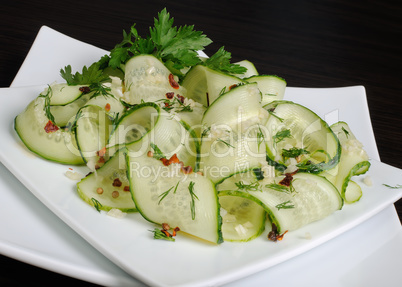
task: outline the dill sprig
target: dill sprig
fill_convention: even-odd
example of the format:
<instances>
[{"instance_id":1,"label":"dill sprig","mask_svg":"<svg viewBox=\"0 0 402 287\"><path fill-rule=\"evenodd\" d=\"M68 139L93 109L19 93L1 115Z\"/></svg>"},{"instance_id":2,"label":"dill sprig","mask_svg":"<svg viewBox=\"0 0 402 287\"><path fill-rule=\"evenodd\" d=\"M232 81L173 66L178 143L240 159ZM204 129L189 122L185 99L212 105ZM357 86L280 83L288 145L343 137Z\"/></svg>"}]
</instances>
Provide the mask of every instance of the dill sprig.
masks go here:
<instances>
[{"instance_id":1,"label":"dill sprig","mask_svg":"<svg viewBox=\"0 0 402 287\"><path fill-rule=\"evenodd\" d=\"M278 210L283 209L291 209L296 207L292 204L291 205L291 201L289 200L287 201L286 201L275 206Z\"/></svg>"},{"instance_id":2,"label":"dill sprig","mask_svg":"<svg viewBox=\"0 0 402 287\"><path fill-rule=\"evenodd\" d=\"M273 137L273 139L276 144L282 141L286 138L290 138L291 137L291 133L289 129L284 129L286 130L282 130L276 133Z\"/></svg>"},{"instance_id":3,"label":"dill sprig","mask_svg":"<svg viewBox=\"0 0 402 287\"><path fill-rule=\"evenodd\" d=\"M238 190L249 191L258 191L260 186L260 185L257 181L253 183L249 184L246 184L242 181L238 181L240 182L236 182L235 184L238 189Z\"/></svg>"},{"instance_id":4,"label":"dill sprig","mask_svg":"<svg viewBox=\"0 0 402 287\"><path fill-rule=\"evenodd\" d=\"M102 205L97 199L93 198L91 198L91 200L95 208L98 212L100 212Z\"/></svg>"},{"instance_id":5,"label":"dill sprig","mask_svg":"<svg viewBox=\"0 0 402 287\"><path fill-rule=\"evenodd\" d=\"M46 94L40 94L39 97L41 97L45 99L44 110L45 113L47 118L54 124L56 124L55 121L54 117L50 110L50 102L52 94L52 89L50 85L49 84Z\"/></svg>"},{"instance_id":6,"label":"dill sprig","mask_svg":"<svg viewBox=\"0 0 402 287\"><path fill-rule=\"evenodd\" d=\"M195 208L195 199L199 200L197 196L194 192L194 188L195 182L191 181L188 187L189 192L191 197L191 201L190 204L192 220L195 220L196 213Z\"/></svg>"}]
</instances>

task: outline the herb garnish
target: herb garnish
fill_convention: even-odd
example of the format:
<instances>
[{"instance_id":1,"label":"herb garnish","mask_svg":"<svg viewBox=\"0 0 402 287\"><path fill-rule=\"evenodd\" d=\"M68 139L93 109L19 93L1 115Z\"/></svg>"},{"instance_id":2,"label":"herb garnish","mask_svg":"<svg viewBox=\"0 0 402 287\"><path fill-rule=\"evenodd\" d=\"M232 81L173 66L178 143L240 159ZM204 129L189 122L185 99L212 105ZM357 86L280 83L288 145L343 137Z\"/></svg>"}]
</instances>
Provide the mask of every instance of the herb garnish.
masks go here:
<instances>
[{"instance_id":1,"label":"herb garnish","mask_svg":"<svg viewBox=\"0 0 402 287\"><path fill-rule=\"evenodd\" d=\"M203 50L208 45L213 42L200 31L194 30L194 25L186 25L178 27L173 26L174 18L171 18L165 7L165 9L158 13L158 18L154 18L154 26L149 28L149 36L142 38L133 24L128 33L123 30L123 41L115 46L111 51L109 65L114 68L118 68L132 57L141 54L151 54L163 61L168 68L176 75L182 76L181 69L201 63L201 59L198 56L197 50Z\"/></svg>"},{"instance_id":2,"label":"herb garnish","mask_svg":"<svg viewBox=\"0 0 402 287\"><path fill-rule=\"evenodd\" d=\"M245 73L247 69L237 64L230 64L231 54L222 47L213 55L204 62L198 57L198 52L213 42L203 32L194 30L194 25L173 26L174 18L171 18L165 7L154 20L154 26L149 28L149 35L144 38L139 35L135 25L132 25L129 32L123 31L123 40L111 50L109 64L113 68L118 68L132 57L141 54L149 54L153 55L162 61L171 72L180 78L183 76L182 69L200 64L222 71L235 74L241 74Z\"/></svg>"},{"instance_id":3,"label":"herb garnish","mask_svg":"<svg viewBox=\"0 0 402 287\"><path fill-rule=\"evenodd\" d=\"M306 150L307 149L293 147L293 148L286 150L288 149L282 149L282 156L284 159L289 158L295 158L304 154L309 154L310 152Z\"/></svg>"},{"instance_id":4,"label":"herb garnish","mask_svg":"<svg viewBox=\"0 0 402 287\"><path fill-rule=\"evenodd\" d=\"M291 201L289 200L287 201L286 201L275 206L278 210L283 209L291 209L296 207L292 204L291 205Z\"/></svg>"},{"instance_id":5,"label":"herb garnish","mask_svg":"<svg viewBox=\"0 0 402 287\"><path fill-rule=\"evenodd\" d=\"M153 154L153 158L160 160L160 159L165 158L166 158L162 151L153 143L150 143L151 148L154 150Z\"/></svg>"},{"instance_id":6,"label":"herb garnish","mask_svg":"<svg viewBox=\"0 0 402 287\"><path fill-rule=\"evenodd\" d=\"M276 183L272 183L270 184L266 184L265 187L281 192L288 192L290 191L289 188L283 185L281 185Z\"/></svg>"},{"instance_id":7,"label":"herb garnish","mask_svg":"<svg viewBox=\"0 0 402 287\"><path fill-rule=\"evenodd\" d=\"M179 180L176 185L177 186L172 186L171 188L159 195L160 201L159 199L158 206L164 198L168 195L173 188L174 188L173 194L175 194L177 190L178 186L180 182Z\"/></svg>"},{"instance_id":8,"label":"herb garnish","mask_svg":"<svg viewBox=\"0 0 402 287\"><path fill-rule=\"evenodd\" d=\"M217 51L217 52L207 59L204 63L204 65L212 69L218 70L232 74L242 74L246 72L247 68L243 67L238 64L232 64L230 63L231 57L231 53L227 51L226 52L223 46Z\"/></svg>"},{"instance_id":9,"label":"herb garnish","mask_svg":"<svg viewBox=\"0 0 402 287\"><path fill-rule=\"evenodd\" d=\"M73 121L68 123L67 128L68 131L72 133L75 133L77 128L77 123L78 119L82 117L83 115L82 110L79 110L75 116L75 117Z\"/></svg>"},{"instance_id":10,"label":"herb garnish","mask_svg":"<svg viewBox=\"0 0 402 287\"><path fill-rule=\"evenodd\" d=\"M402 187L402 185L398 184L394 186L393 186L386 184L382 184L385 186L391 189L401 189Z\"/></svg>"},{"instance_id":11,"label":"herb garnish","mask_svg":"<svg viewBox=\"0 0 402 287\"><path fill-rule=\"evenodd\" d=\"M97 199L93 198L91 198L91 200L95 208L99 213L100 211L100 207L101 209L102 205Z\"/></svg>"},{"instance_id":12,"label":"herb garnish","mask_svg":"<svg viewBox=\"0 0 402 287\"><path fill-rule=\"evenodd\" d=\"M191 181L188 187L190 195L191 195L191 203L190 201L191 212L192 220L195 220L195 199L199 200L197 196L194 192L194 188L195 182Z\"/></svg>"},{"instance_id":13,"label":"herb garnish","mask_svg":"<svg viewBox=\"0 0 402 287\"><path fill-rule=\"evenodd\" d=\"M235 183L235 184L238 189L238 190L249 191L258 191L260 186L258 182L256 182L249 184L244 184L243 180L238 182Z\"/></svg>"},{"instance_id":14,"label":"herb garnish","mask_svg":"<svg viewBox=\"0 0 402 287\"><path fill-rule=\"evenodd\" d=\"M267 109L268 113L276 118L281 122L285 121L283 120L285 119L281 118L274 113L274 109L268 109L268 111Z\"/></svg>"},{"instance_id":15,"label":"herb garnish","mask_svg":"<svg viewBox=\"0 0 402 287\"><path fill-rule=\"evenodd\" d=\"M258 150L258 152L261 144L262 143L263 143L265 139L264 133L262 131L260 125L258 125L257 140Z\"/></svg>"},{"instance_id":16,"label":"herb garnish","mask_svg":"<svg viewBox=\"0 0 402 287\"><path fill-rule=\"evenodd\" d=\"M291 137L291 133L289 129L285 129L285 130L280 131L276 133L273 137L274 142L277 143L278 143L282 141L286 138L290 138Z\"/></svg>"},{"instance_id":17,"label":"herb garnish","mask_svg":"<svg viewBox=\"0 0 402 287\"><path fill-rule=\"evenodd\" d=\"M227 142L219 138L217 138L217 141L221 142L227 146L228 147L236 148L234 146Z\"/></svg>"},{"instance_id":18,"label":"herb garnish","mask_svg":"<svg viewBox=\"0 0 402 287\"><path fill-rule=\"evenodd\" d=\"M157 228L153 229L155 230L149 230L154 233L154 239L162 239L170 241L175 241L175 237L174 239L173 237L168 235L164 232L161 230Z\"/></svg>"},{"instance_id":19,"label":"herb garnish","mask_svg":"<svg viewBox=\"0 0 402 287\"><path fill-rule=\"evenodd\" d=\"M66 66L65 68L60 70L60 73L63 79L65 79L68 85L88 85L96 83L100 83L105 81L109 79L109 76L103 73L103 69L107 60L107 56L103 56L99 61L94 63L87 68L86 66L83 66L81 73L77 72L73 75L71 65Z\"/></svg>"},{"instance_id":20,"label":"herb garnish","mask_svg":"<svg viewBox=\"0 0 402 287\"><path fill-rule=\"evenodd\" d=\"M39 97L41 97L45 99L44 107L44 111L46 115L46 116L51 122L55 124L54 116L52 114L50 110L50 101L52 94L52 90L51 86L48 86L48 89L46 94L40 94Z\"/></svg>"}]
</instances>

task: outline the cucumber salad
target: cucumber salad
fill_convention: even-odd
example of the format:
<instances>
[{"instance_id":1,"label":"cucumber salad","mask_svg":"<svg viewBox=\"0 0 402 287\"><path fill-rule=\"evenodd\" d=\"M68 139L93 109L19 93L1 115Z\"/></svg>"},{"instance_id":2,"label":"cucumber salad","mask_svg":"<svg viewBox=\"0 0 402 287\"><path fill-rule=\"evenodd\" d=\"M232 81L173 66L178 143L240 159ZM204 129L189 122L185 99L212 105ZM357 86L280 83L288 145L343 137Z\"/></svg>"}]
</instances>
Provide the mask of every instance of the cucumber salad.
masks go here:
<instances>
[{"instance_id":1,"label":"cucumber salad","mask_svg":"<svg viewBox=\"0 0 402 287\"><path fill-rule=\"evenodd\" d=\"M242 242L264 235L270 241L282 240L286 233L323 218L360 199L363 190L351 177L366 173L370 166L368 155L345 122L339 122L330 126L311 110L297 103L283 100L287 82L279 76L259 74L255 66L249 60L231 63L231 54L222 47L208 58L201 51L213 41L192 26L173 26L173 19L165 8L157 15L147 37L139 36L134 24L128 32L123 31L123 40L97 62L74 73L70 65L59 70L65 82L49 84L15 119L15 131L28 149L44 159L67 165L87 165L88 174L78 179L77 194L93 209L114 214L137 212L146 220L154 224L150 229L156 239L160 238L174 241L178 233L184 233L218 244L225 241Z\"/></svg>"}]
</instances>

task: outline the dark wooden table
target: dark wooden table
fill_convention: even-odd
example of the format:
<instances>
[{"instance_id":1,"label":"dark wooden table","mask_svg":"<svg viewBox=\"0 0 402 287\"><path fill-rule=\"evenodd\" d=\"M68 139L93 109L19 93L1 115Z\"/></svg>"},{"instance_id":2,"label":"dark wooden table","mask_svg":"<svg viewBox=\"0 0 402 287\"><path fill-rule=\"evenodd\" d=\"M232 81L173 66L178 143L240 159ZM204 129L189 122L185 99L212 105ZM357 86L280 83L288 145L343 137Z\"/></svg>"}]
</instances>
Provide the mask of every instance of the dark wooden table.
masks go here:
<instances>
[{"instance_id":1,"label":"dark wooden table","mask_svg":"<svg viewBox=\"0 0 402 287\"><path fill-rule=\"evenodd\" d=\"M287 80L289 86L304 87L335 87L359 85L365 86L376 140L382 161L402 169L402 115L402 49L400 43L402 36L402 5L397 1L386 0L376 1L312 1L235 1L221 2L208 0L197 3L190 1L98 1L17 1L4 2L1 7L0 28L0 87L8 87L23 61L40 27L45 25L77 39L108 50L122 40L122 31L135 23L141 35L147 33L158 11L167 6L177 25L194 24L197 30L203 31L214 41L205 52L210 55L223 45L231 52L234 60L247 59L255 63L261 74L278 74ZM21 286L31 282L41 286L50 286L48 282L59 282L77 284L73 286L90 286L91 284L57 274L1 256L0 286ZM402 200L395 204L400 218L402 218ZM23 278L25 274L30 274L28 278Z\"/></svg>"}]
</instances>

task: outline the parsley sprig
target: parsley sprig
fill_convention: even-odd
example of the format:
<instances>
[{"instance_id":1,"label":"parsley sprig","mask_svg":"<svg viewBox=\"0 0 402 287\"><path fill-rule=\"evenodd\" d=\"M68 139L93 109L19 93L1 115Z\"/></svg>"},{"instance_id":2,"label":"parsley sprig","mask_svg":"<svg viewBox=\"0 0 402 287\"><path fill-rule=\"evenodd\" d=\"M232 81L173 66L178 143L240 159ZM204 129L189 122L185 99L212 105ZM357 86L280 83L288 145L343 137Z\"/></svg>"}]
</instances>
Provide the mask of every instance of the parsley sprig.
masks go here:
<instances>
[{"instance_id":1,"label":"parsley sprig","mask_svg":"<svg viewBox=\"0 0 402 287\"><path fill-rule=\"evenodd\" d=\"M110 53L109 66L113 68L119 68L127 62L131 57L142 54L149 54L153 55L162 61L172 73L176 75L180 78L183 76L182 69L196 65L201 64L216 70L222 71L233 74L242 74L246 72L246 68L236 64L231 64L231 54L222 47L213 55L204 62L198 55L198 51L204 50L206 46L211 44L213 41L200 31L194 30L194 25L174 26L174 19L167 11L165 7L154 20L154 26L149 28L149 34L145 37L141 36L136 28L136 24L133 24L128 32L123 31L123 40L114 47Z\"/></svg>"},{"instance_id":2,"label":"parsley sprig","mask_svg":"<svg viewBox=\"0 0 402 287\"><path fill-rule=\"evenodd\" d=\"M83 66L81 73L77 72L73 73L71 65L64 66L64 69L59 70L62 77L66 81L68 85L88 85L96 83L100 83L105 81L109 79L109 75L105 74L103 71L107 66L109 59L108 55L104 55L99 61L95 62L88 67Z\"/></svg>"},{"instance_id":3,"label":"parsley sprig","mask_svg":"<svg viewBox=\"0 0 402 287\"><path fill-rule=\"evenodd\" d=\"M141 54L151 54L162 60L169 69L176 74L181 75L180 70L186 67L189 67L201 63L201 59L198 56L197 50L202 50L212 42L203 32L194 30L194 25L173 26L174 20L165 9L158 13L158 18L154 18L154 26L149 28L149 35L145 38L139 35L135 25L132 25L129 32L123 31L123 41L115 46L111 51L110 55L109 66L115 68L119 67L132 57Z\"/></svg>"}]
</instances>

